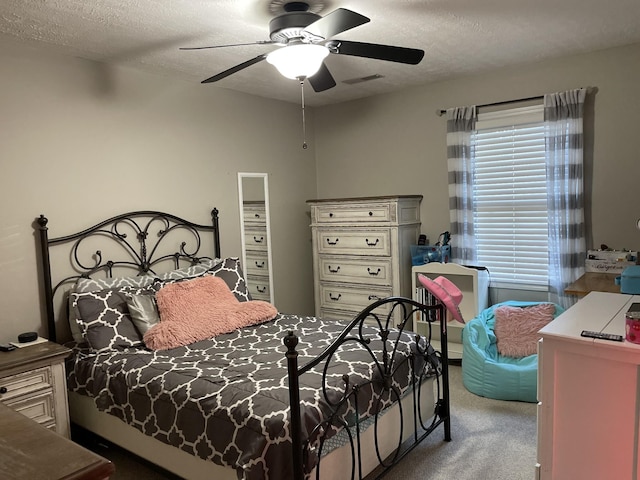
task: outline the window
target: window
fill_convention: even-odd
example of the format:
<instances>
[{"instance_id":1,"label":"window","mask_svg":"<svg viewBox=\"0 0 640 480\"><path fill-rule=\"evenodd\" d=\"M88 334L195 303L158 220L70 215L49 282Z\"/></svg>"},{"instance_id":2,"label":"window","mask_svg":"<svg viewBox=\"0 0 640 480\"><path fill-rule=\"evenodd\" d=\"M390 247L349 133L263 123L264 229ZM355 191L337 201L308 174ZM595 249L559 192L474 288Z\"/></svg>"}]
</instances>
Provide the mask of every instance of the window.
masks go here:
<instances>
[{"instance_id":1,"label":"window","mask_svg":"<svg viewBox=\"0 0 640 480\"><path fill-rule=\"evenodd\" d=\"M542 105L518 108L478 115L476 128L471 137L473 176L473 219L478 264L486 266L491 273L492 285L499 287L548 289L548 220L545 160L545 140Z\"/></svg>"}]
</instances>

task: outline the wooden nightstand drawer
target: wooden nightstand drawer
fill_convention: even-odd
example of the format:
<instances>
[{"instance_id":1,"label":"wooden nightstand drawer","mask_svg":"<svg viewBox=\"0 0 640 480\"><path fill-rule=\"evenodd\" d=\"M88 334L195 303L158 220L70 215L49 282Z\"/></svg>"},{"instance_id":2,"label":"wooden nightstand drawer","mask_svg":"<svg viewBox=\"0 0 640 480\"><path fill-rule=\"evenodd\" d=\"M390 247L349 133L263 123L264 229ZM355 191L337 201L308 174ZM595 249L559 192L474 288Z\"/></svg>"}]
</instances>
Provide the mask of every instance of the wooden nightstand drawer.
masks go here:
<instances>
[{"instance_id":1,"label":"wooden nightstand drawer","mask_svg":"<svg viewBox=\"0 0 640 480\"><path fill-rule=\"evenodd\" d=\"M2 401L5 405L46 427L51 428L55 427L55 407L53 394L53 390L50 388L37 394L28 395L14 398L8 401Z\"/></svg>"},{"instance_id":2,"label":"wooden nightstand drawer","mask_svg":"<svg viewBox=\"0 0 640 480\"><path fill-rule=\"evenodd\" d=\"M14 398L34 393L44 389L51 389L52 383L52 375L50 367L44 367L2 378L0 378L0 393L0 400L7 405Z\"/></svg>"}]
</instances>

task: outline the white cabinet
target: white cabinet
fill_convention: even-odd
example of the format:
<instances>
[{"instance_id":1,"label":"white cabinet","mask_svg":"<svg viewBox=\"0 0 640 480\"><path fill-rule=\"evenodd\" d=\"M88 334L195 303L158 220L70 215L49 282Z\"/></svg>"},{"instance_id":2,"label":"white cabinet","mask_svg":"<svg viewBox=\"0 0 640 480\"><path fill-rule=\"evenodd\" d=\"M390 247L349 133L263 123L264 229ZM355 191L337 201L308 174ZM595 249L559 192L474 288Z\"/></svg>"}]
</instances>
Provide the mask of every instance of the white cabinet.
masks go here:
<instances>
[{"instance_id":1,"label":"white cabinet","mask_svg":"<svg viewBox=\"0 0 640 480\"><path fill-rule=\"evenodd\" d=\"M422 274L429 278L434 279L440 276L444 276L457 286L463 294L463 298L459 307L464 320L468 321L475 317L483 310L488 307L489 277L487 270L462 266L454 263L433 263L413 267L412 284L413 298L418 301L424 301L424 289L418 280L418 274ZM449 359L462 359L462 331L464 325L455 320L450 320L447 325ZM414 321L414 331L422 335L427 335L426 325L417 317ZM439 329L435 328L432 333L432 337L435 348L439 349Z\"/></svg>"},{"instance_id":2,"label":"white cabinet","mask_svg":"<svg viewBox=\"0 0 640 480\"><path fill-rule=\"evenodd\" d=\"M635 296L600 292L592 292L540 330L538 353L538 451L537 480L564 480L569 479L592 480L610 479L621 480L636 480L640 472L640 422L638 406L640 402L640 346L626 341L618 342L581 337L581 331L586 330L625 335L625 314L632 302L640 302L640 296Z\"/></svg>"},{"instance_id":3,"label":"white cabinet","mask_svg":"<svg viewBox=\"0 0 640 480\"><path fill-rule=\"evenodd\" d=\"M417 243L420 229L420 205L421 195L310 200L312 239L314 274L315 306L316 315L331 318L350 320L373 301L390 296L411 296L411 262L410 245Z\"/></svg>"}]
</instances>

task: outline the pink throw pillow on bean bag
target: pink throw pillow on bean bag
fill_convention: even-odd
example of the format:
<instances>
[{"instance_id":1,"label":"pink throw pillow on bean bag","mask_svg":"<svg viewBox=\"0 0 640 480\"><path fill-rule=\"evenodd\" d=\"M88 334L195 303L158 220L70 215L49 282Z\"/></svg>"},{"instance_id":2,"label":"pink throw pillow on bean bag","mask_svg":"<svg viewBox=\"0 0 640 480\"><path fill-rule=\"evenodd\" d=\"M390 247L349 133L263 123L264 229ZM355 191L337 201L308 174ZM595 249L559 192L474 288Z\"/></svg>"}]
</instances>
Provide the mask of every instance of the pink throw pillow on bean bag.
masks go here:
<instances>
[{"instance_id":1,"label":"pink throw pillow on bean bag","mask_svg":"<svg viewBox=\"0 0 640 480\"><path fill-rule=\"evenodd\" d=\"M551 303L543 303L527 307L503 306L496 308L494 312L495 316L494 334L497 340L497 348L499 353L504 356L519 358L537 353L537 343L540 337L538 331L554 319L555 305Z\"/></svg>"}]
</instances>

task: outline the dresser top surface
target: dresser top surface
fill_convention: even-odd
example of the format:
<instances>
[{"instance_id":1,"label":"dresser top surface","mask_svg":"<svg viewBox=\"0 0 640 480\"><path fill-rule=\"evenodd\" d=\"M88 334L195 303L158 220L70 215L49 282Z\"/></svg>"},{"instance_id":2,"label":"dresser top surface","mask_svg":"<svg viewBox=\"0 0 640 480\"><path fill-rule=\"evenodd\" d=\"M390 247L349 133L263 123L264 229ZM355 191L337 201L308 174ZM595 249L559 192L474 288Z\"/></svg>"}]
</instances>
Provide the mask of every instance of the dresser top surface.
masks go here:
<instances>
[{"instance_id":1,"label":"dresser top surface","mask_svg":"<svg viewBox=\"0 0 640 480\"><path fill-rule=\"evenodd\" d=\"M393 196L381 196L359 197L344 198L312 199L305 201L310 204L321 203L349 202L364 202L385 201L389 201L399 199L421 199L424 197L421 195L397 195Z\"/></svg>"},{"instance_id":2,"label":"dresser top surface","mask_svg":"<svg viewBox=\"0 0 640 480\"><path fill-rule=\"evenodd\" d=\"M33 361L41 361L50 359L65 358L71 353L70 349L56 343L47 341L47 342L26 346L7 352L0 352L0 371L31 364Z\"/></svg>"}]
</instances>

